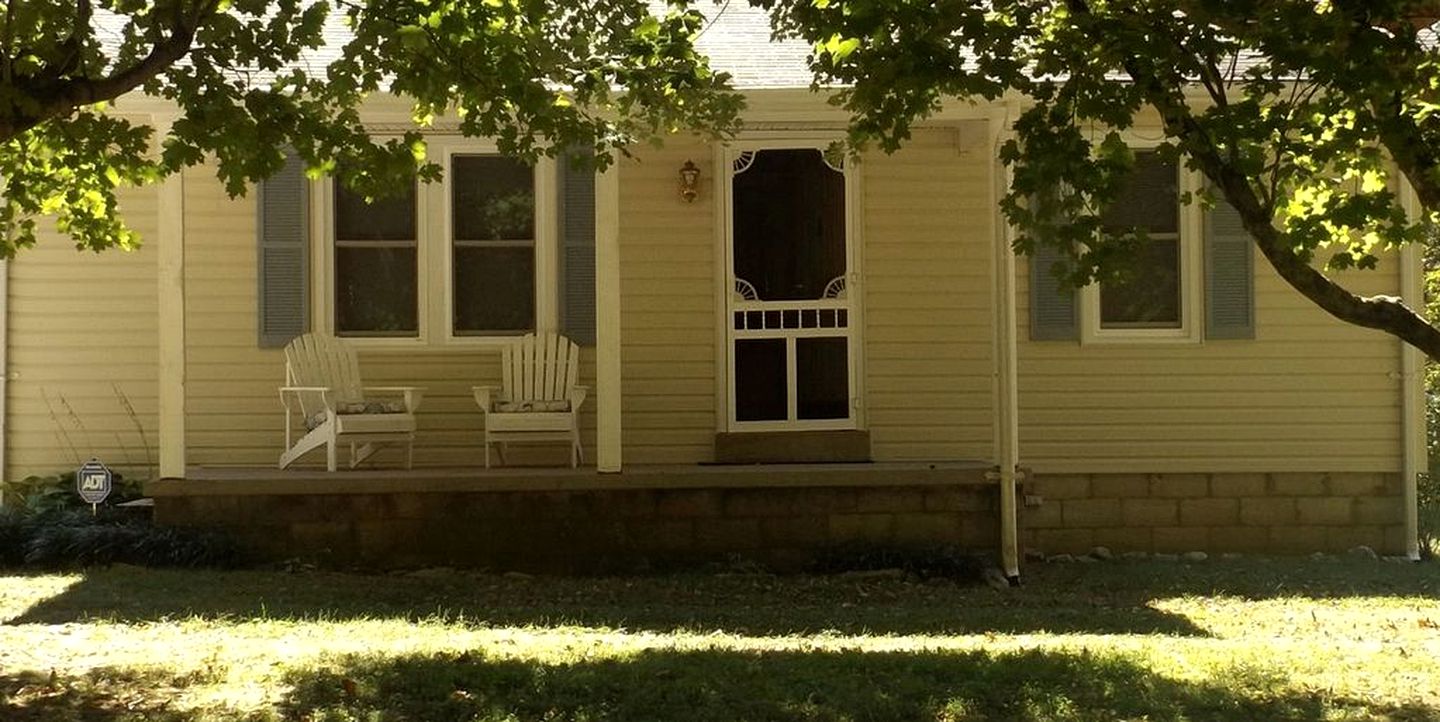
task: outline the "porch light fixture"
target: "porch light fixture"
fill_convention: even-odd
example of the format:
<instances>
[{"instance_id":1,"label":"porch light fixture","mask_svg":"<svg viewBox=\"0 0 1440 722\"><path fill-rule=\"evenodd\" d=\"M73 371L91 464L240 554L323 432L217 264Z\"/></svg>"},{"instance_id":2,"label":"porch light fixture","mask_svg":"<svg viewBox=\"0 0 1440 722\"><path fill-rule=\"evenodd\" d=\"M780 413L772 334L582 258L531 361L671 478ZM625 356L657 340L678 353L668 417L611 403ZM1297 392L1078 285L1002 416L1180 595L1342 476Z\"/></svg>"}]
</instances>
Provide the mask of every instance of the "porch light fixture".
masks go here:
<instances>
[{"instance_id":1,"label":"porch light fixture","mask_svg":"<svg viewBox=\"0 0 1440 722\"><path fill-rule=\"evenodd\" d=\"M691 160L687 160L679 172L680 177L679 190L681 198L687 203L693 203L698 196L698 183L700 170Z\"/></svg>"}]
</instances>

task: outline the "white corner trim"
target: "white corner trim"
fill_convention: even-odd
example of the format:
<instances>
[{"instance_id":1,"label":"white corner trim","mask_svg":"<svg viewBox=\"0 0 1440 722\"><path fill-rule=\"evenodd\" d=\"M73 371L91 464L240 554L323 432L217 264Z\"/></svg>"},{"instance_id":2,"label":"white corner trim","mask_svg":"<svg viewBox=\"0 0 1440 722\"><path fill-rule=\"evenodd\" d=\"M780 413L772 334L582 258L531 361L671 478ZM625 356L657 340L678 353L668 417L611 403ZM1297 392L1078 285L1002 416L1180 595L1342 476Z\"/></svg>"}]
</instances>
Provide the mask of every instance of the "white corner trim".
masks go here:
<instances>
[{"instance_id":1,"label":"white corner trim","mask_svg":"<svg viewBox=\"0 0 1440 722\"><path fill-rule=\"evenodd\" d=\"M1418 475L1428 471L1428 450L1426 444L1426 410L1424 380L1424 358L1420 350L1400 340L1401 376L1402 490L1407 557L1416 561L1420 560L1418 505ZM1406 244L1400 251L1400 275L1402 299L1406 305L1424 314L1423 273L1420 249L1416 244ZM1413 188L1402 174L1400 199L1407 216L1413 219L1419 215L1421 208Z\"/></svg>"},{"instance_id":2,"label":"white corner trim","mask_svg":"<svg viewBox=\"0 0 1440 722\"><path fill-rule=\"evenodd\" d=\"M9 278L9 261L0 260L0 480L8 479L5 451L9 444L8 432L9 396L8 344L9 304L8 282ZM5 505L3 488L0 488L0 508ZM4 192L3 181L0 181L0 195Z\"/></svg>"}]
</instances>

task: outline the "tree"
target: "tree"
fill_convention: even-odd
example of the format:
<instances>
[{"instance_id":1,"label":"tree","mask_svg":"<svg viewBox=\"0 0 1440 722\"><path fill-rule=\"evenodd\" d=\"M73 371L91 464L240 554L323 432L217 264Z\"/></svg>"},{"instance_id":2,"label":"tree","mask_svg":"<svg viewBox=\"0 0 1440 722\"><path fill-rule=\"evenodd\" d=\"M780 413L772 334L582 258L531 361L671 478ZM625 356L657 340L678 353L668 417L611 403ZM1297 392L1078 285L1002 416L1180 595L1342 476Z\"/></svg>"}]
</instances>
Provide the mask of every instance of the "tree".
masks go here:
<instances>
[{"instance_id":1,"label":"tree","mask_svg":"<svg viewBox=\"0 0 1440 722\"><path fill-rule=\"evenodd\" d=\"M1133 229L1105 229L1100 213L1121 191L1135 159L1120 135L1146 110L1157 113L1164 133L1163 154L1180 155L1211 184L1203 204L1222 198L1236 208L1262 254L1284 280L1316 305L1343 321L1391 333L1440 361L1440 330L1394 296L1363 297L1342 287L1313 266L1317 252L1330 252L1329 269L1373 268L1382 252L1425 239L1440 207L1440 48L1429 26L1440 14L1440 4L1432 0L945 0L937 2L882 2L878 0L752 0L770 9L777 35L813 42L812 68L818 84L840 86L838 100L852 115L848 141L853 148L875 143L890 151L905 141L913 125L953 99L1018 99L1024 106L1001 153L1013 176L1001 208L1019 232L1015 247L1024 253L1044 244L1065 253L1064 279L1075 286L1119 277L1146 239ZM1424 212L1408 217L1398 196L1395 169L1412 185Z\"/></svg>"},{"instance_id":2,"label":"tree","mask_svg":"<svg viewBox=\"0 0 1440 722\"><path fill-rule=\"evenodd\" d=\"M419 129L443 115L456 116L462 134L494 138L504 153L531 158L582 143L604 164L612 151L682 127L722 131L732 125L741 103L690 45L704 18L680 5L656 16L643 0L373 0L6 0L0 20L0 177L5 183L0 209L0 257L35 243L38 219L47 215L82 248L134 247L140 241L117 212L116 188L151 183L207 158L216 160L219 178L232 196L279 169L289 147L316 173L336 173L354 189L375 197L416 175L434 180L441 170L425 158L423 135L414 129L389 138L375 138L360 121L359 107L382 89L409 101ZM147 122L124 115L127 94L140 92L172 101L177 112L159 139Z\"/></svg>"}]
</instances>

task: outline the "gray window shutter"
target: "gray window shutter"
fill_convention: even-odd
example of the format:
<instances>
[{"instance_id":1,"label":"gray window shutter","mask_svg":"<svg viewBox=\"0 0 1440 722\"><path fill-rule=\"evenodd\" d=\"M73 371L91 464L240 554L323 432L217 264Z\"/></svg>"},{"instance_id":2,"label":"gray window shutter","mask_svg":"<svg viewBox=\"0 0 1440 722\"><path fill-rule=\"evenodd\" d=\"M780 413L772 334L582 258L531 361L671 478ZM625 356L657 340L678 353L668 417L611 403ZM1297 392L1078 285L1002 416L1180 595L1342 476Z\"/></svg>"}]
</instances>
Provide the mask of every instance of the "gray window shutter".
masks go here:
<instances>
[{"instance_id":1,"label":"gray window shutter","mask_svg":"<svg viewBox=\"0 0 1440 722\"><path fill-rule=\"evenodd\" d=\"M283 168L273 176L261 182L258 188L258 268L258 327L259 345L263 348L283 347L292 339L308 331L309 311L309 238L308 187L304 165L297 156L289 154Z\"/></svg>"},{"instance_id":2,"label":"gray window shutter","mask_svg":"<svg viewBox=\"0 0 1440 722\"><path fill-rule=\"evenodd\" d=\"M1030 339L1035 340L1078 340L1077 305L1077 290L1063 287L1053 271L1053 266L1061 260L1062 254L1057 248L1037 245L1030 257Z\"/></svg>"},{"instance_id":3,"label":"gray window shutter","mask_svg":"<svg viewBox=\"0 0 1440 722\"><path fill-rule=\"evenodd\" d=\"M1206 337L1210 339L1255 339L1254 302L1253 244L1249 234L1243 227L1239 213L1222 197L1207 214L1205 229Z\"/></svg>"},{"instance_id":4,"label":"gray window shutter","mask_svg":"<svg viewBox=\"0 0 1440 722\"><path fill-rule=\"evenodd\" d=\"M594 172L590 167L573 168L567 155L559 158L561 274L561 325L566 335L578 344L593 346L596 338L595 285L595 196Z\"/></svg>"}]
</instances>

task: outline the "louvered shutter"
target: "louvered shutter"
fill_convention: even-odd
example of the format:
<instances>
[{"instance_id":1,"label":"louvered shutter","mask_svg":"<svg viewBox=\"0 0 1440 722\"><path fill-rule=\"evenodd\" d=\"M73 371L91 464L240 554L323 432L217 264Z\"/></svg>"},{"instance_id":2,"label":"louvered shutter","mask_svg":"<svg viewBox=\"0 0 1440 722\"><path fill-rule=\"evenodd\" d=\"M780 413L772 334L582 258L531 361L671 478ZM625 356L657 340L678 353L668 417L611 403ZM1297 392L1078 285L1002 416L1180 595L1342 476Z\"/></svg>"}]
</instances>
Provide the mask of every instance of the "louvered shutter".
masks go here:
<instances>
[{"instance_id":1,"label":"louvered shutter","mask_svg":"<svg viewBox=\"0 0 1440 722\"><path fill-rule=\"evenodd\" d=\"M594 170L588 166L572 167L568 154L559 159L561 273L562 313L561 324L566 336L580 345L593 346L596 338L595 281L595 190Z\"/></svg>"},{"instance_id":2,"label":"louvered shutter","mask_svg":"<svg viewBox=\"0 0 1440 722\"><path fill-rule=\"evenodd\" d=\"M1243 226L1239 213L1221 197L1207 215L1205 224L1206 338L1211 339L1253 339L1255 335L1254 308L1254 281L1252 239Z\"/></svg>"},{"instance_id":3,"label":"louvered shutter","mask_svg":"<svg viewBox=\"0 0 1440 722\"><path fill-rule=\"evenodd\" d=\"M291 339L308 332L309 306L309 234L308 187L303 162L291 153L281 171L260 183L258 189L258 267L258 327L259 345L263 348L284 347Z\"/></svg>"},{"instance_id":4,"label":"louvered shutter","mask_svg":"<svg viewBox=\"0 0 1440 722\"><path fill-rule=\"evenodd\" d=\"M1029 287L1030 291L1030 339L1035 340L1078 340L1076 289L1064 288L1052 269L1061 259L1063 254L1053 247L1037 245L1030 257Z\"/></svg>"}]
</instances>

